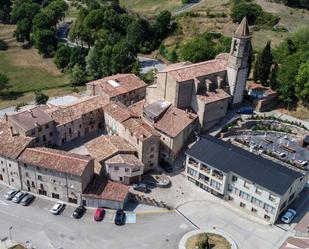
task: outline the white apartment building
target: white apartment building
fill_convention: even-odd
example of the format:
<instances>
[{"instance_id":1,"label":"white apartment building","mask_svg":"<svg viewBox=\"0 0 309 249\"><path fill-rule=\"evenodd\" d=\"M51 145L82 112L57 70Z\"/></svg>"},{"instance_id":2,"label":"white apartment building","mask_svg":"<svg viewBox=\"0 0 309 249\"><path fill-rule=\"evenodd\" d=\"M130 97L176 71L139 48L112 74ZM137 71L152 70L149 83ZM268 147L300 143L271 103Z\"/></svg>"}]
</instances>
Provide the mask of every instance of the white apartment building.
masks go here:
<instances>
[{"instance_id":1,"label":"white apartment building","mask_svg":"<svg viewBox=\"0 0 309 249\"><path fill-rule=\"evenodd\" d=\"M203 189L254 215L264 219L273 224L277 220L279 216L298 195L302 191L306 184L307 175L300 173L247 151L236 146L213 137L207 135L194 144L186 153L186 175L187 179Z\"/></svg>"}]
</instances>

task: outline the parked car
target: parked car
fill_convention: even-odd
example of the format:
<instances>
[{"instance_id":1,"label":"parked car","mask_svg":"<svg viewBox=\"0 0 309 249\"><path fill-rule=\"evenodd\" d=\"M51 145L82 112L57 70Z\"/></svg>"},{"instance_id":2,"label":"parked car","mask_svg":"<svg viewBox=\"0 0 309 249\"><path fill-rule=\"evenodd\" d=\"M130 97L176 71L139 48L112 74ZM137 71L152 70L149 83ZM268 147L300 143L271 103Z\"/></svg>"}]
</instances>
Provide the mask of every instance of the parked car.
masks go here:
<instances>
[{"instance_id":1,"label":"parked car","mask_svg":"<svg viewBox=\"0 0 309 249\"><path fill-rule=\"evenodd\" d=\"M305 166L307 166L308 162L307 161L299 160L295 160L296 164L298 164L304 167Z\"/></svg>"},{"instance_id":2,"label":"parked car","mask_svg":"<svg viewBox=\"0 0 309 249\"><path fill-rule=\"evenodd\" d=\"M8 200L12 200L12 199L19 191L20 190L16 190L12 189L13 190L9 190L5 195L5 199Z\"/></svg>"},{"instance_id":3,"label":"parked car","mask_svg":"<svg viewBox=\"0 0 309 249\"><path fill-rule=\"evenodd\" d=\"M56 215L60 214L63 209L65 208L65 204L61 201L57 202L51 209L50 212L55 215Z\"/></svg>"},{"instance_id":4,"label":"parked car","mask_svg":"<svg viewBox=\"0 0 309 249\"><path fill-rule=\"evenodd\" d=\"M278 151L274 151L274 155L275 154L280 157L283 158L287 155L283 152Z\"/></svg>"},{"instance_id":5,"label":"parked car","mask_svg":"<svg viewBox=\"0 0 309 249\"><path fill-rule=\"evenodd\" d=\"M162 161L158 164L168 173L169 173L173 172L173 169L168 162L164 161Z\"/></svg>"},{"instance_id":6,"label":"parked car","mask_svg":"<svg viewBox=\"0 0 309 249\"><path fill-rule=\"evenodd\" d=\"M251 107L242 107L237 110L236 111L237 114L252 114L254 113L254 109Z\"/></svg>"},{"instance_id":7,"label":"parked car","mask_svg":"<svg viewBox=\"0 0 309 249\"><path fill-rule=\"evenodd\" d=\"M134 190L145 193L150 193L151 191L145 183L141 183L137 184L134 184L133 187Z\"/></svg>"},{"instance_id":8,"label":"parked car","mask_svg":"<svg viewBox=\"0 0 309 249\"><path fill-rule=\"evenodd\" d=\"M26 193L20 192L19 192L16 194L15 195L12 200L14 203L20 203L23 198L25 197Z\"/></svg>"},{"instance_id":9,"label":"parked car","mask_svg":"<svg viewBox=\"0 0 309 249\"><path fill-rule=\"evenodd\" d=\"M292 209L288 209L285 213L281 218L281 222L282 221L287 224L289 224L296 215L296 211Z\"/></svg>"},{"instance_id":10,"label":"parked car","mask_svg":"<svg viewBox=\"0 0 309 249\"><path fill-rule=\"evenodd\" d=\"M115 219L114 221L116 225L123 225L125 222L125 213L122 209L118 209L116 212Z\"/></svg>"},{"instance_id":11,"label":"parked car","mask_svg":"<svg viewBox=\"0 0 309 249\"><path fill-rule=\"evenodd\" d=\"M105 213L105 209L103 208L97 208L94 215L94 220L97 221L102 221L104 217Z\"/></svg>"},{"instance_id":12,"label":"parked car","mask_svg":"<svg viewBox=\"0 0 309 249\"><path fill-rule=\"evenodd\" d=\"M35 198L32 194L28 194L28 192L22 199L20 203L22 204L20 205L26 206L30 205L33 201Z\"/></svg>"},{"instance_id":13,"label":"parked car","mask_svg":"<svg viewBox=\"0 0 309 249\"><path fill-rule=\"evenodd\" d=\"M78 206L74 211L72 215L73 218L77 219L81 218L84 214L86 210L87 209L83 206Z\"/></svg>"}]
</instances>

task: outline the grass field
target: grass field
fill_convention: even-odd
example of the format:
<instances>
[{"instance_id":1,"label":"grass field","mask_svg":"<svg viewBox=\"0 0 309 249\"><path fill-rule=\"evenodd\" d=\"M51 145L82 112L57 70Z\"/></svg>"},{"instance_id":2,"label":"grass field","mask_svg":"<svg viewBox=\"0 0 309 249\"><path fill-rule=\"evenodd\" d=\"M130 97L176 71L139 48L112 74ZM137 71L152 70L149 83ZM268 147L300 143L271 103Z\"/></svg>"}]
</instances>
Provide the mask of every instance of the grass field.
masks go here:
<instances>
[{"instance_id":1,"label":"grass field","mask_svg":"<svg viewBox=\"0 0 309 249\"><path fill-rule=\"evenodd\" d=\"M27 49L23 49L20 43L17 43L13 37L13 32L15 28L13 25L6 25L0 24L0 39L3 39L9 43L9 50L0 52L0 73L6 74L9 79L11 87L9 91L13 93L4 99L0 99L0 106L4 107L20 101L26 96L31 96L31 92L37 90L60 88L60 89L68 86L68 75L62 74L56 67L51 59L43 59L34 48ZM10 101L6 101L9 97Z\"/></svg>"},{"instance_id":2,"label":"grass field","mask_svg":"<svg viewBox=\"0 0 309 249\"><path fill-rule=\"evenodd\" d=\"M176 10L182 6L181 0L120 0L120 4L121 6L138 13L147 16L152 16L157 14L161 11L166 9L170 11Z\"/></svg>"}]
</instances>

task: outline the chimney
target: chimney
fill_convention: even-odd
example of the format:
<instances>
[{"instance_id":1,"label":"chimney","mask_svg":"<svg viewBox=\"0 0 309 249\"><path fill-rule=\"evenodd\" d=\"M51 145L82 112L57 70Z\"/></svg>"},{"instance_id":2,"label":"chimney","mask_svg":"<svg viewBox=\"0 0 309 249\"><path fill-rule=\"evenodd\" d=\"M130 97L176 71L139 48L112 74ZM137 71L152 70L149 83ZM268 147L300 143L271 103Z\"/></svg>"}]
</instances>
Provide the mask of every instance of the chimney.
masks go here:
<instances>
[{"instance_id":1,"label":"chimney","mask_svg":"<svg viewBox=\"0 0 309 249\"><path fill-rule=\"evenodd\" d=\"M223 80L222 77L218 76L217 77L217 88L220 89L222 88L222 84Z\"/></svg>"},{"instance_id":2,"label":"chimney","mask_svg":"<svg viewBox=\"0 0 309 249\"><path fill-rule=\"evenodd\" d=\"M211 86L212 82L208 79L206 81L206 86L207 92L210 92L211 88Z\"/></svg>"},{"instance_id":3,"label":"chimney","mask_svg":"<svg viewBox=\"0 0 309 249\"><path fill-rule=\"evenodd\" d=\"M13 128L14 127L10 126L10 130L11 134L12 137L18 135L18 133L15 133Z\"/></svg>"}]
</instances>

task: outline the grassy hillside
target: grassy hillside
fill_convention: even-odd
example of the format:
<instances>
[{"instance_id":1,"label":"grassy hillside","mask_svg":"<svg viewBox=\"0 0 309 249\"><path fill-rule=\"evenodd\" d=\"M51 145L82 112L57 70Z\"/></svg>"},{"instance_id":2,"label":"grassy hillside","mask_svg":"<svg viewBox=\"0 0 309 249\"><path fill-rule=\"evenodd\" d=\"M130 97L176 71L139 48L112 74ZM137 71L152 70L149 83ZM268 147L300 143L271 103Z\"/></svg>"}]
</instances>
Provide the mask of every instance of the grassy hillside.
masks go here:
<instances>
[{"instance_id":1,"label":"grassy hillside","mask_svg":"<svg viewBox=\"0 0 309 249\"><path fill-rule=\"evenodd\" d=\"M68 86L68 76L60 72L56 67L51 59L43 59L34 48L28 49L23 49L21 43L16 42L13 36L13 32L16 26L10 25L6 25L0 24L0 38L8 42L9 47L7 51L0 51L0 73L7 75L10 80L11 87L9 90L11 93L9 103L4 96L0 101L0 107L4 107L15 102L14 98L22 98L15 101L29 101L29 98L24 98L25 95L32 96L29 92L41 89L54 89L56 88L61 89Z\"/></svg>"}]
</instances>

